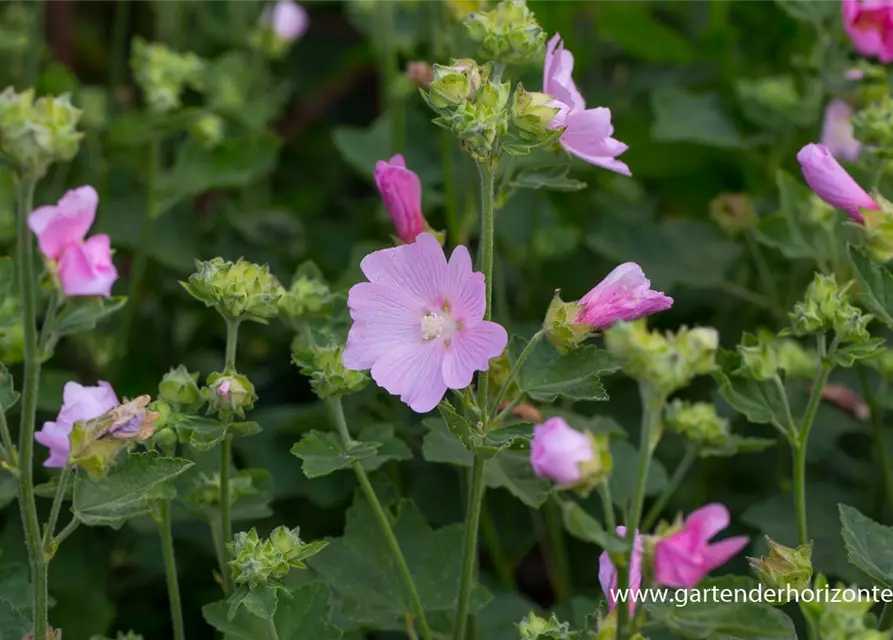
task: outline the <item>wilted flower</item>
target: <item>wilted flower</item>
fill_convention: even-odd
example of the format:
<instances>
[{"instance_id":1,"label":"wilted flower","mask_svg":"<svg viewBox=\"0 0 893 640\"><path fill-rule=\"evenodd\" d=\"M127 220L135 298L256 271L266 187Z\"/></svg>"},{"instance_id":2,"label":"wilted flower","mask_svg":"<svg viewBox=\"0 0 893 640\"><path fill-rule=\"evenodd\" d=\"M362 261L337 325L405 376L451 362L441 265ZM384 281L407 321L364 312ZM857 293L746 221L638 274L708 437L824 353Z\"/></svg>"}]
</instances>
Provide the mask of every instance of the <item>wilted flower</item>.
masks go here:
<instances>
[{"instance_id":1,"label":"wilted flower","mask_svg":"<svg viewBox=\"0 0 893 640\"><path fill-rule=\"evenodd\" d=\"M609 606L609 610L616 608L617 600L613 593L619 588L626 589L627 585L618 586L617 570L607 551L603 551L599 558L599 581ZM642 561L644 550L644 545L642 537L637 531L634 537L634 542L629 569L629 588L634 594L640 589L642 580ZM626 526L618 526L615 533L622 537L626 537ZM635 609L636 601L628 595L629 601L629 610L631 614Z\"/></svg>"},{"instance_id":2,"label":"wilted flower","mask_svg":"<svg viewBox=\"0 0 893 640\"><path fill-rule=\"evenodd\" d=\"M835 405L841 410L864 422L868 420L870 416L870 407L866 401L858 394L844 385L828 384L822 390L821 399Z\"/></svg>"},{"instance_id":3,"label":"wilted flower","mask_svg":"<svg viewBox=\"0 0 893 640\"><path fill-rule=\"evenodd\" d=\"M893 61L893 4L884 0L870 0L866 1L854 0L842 0L842 12L845 30L856 50L863 55L876 57L885 63Z\"/></svg>"},{"instance_id":4,"label":"wilted flower","mask_svg":"<svg viewBox=\"0 0 893 640\"><path fill-rule=\"evenodd\" d=\"M464 245L455 248L448 264L442 248L432 235L422 232L413 243L371 253L362 260L361 269L370 281L354 285L349 291L348 306L353 320L343 357L344 367L355 370L371 369L371 377L381 386L421 414L434 409L448 388L461 389L470 385L474 371L486 371L490 359L499 356L507 344L507 333L499 324L483 320L486 302L484 275L473 272L470 255Z\"/></svg>"},{"instance_id":5,"label":"wilted flower","mask_svg":"<svg viewBox=\"0 0 893 640\"><path fill-rule=\"evenodd\" d=\"M587 109L585 102L572 77L574 62L573 55L564 48L560 35L556 33L547 45L544 69L543 92L557 99L560 110L551 123L554 129L566 128L560 139L561 145L571 154L589 163L626 175L632 175L626 164L615 158L627 150L628 146L612 137L614 131L611 121L611 110L605 107Z\"/></svg>"},{"instance_id":6,"label":"wilted flower","mask_svg":"<svg viewBox=\"0 0 893 640\"><path fill-rule=\"evenodd\" d=\"M857 159L861 150L861 143L855 138L852 117L854 113L852 107L842 100L834 100L826 107L822 131L821 143L826 146L832 155L839 160L852 161Z\"/></svg>"},{"instance_id":7,"label":"wilted flower","mask_svg":"<svg viewBox=\"0 0 893 640\"><path fill-rule=\"evenodd\" d=\"M407 65L405 74L408 80L415 86L425 88L433 81L434 77L433 70L430 64L424 61L410 61Z\"/></svg>"},{"instance_id":8,"label":"wilted flower","mask_svg":"<svg viewBox=\"0 0 893 640\"><path fill-rule=\"evenodd\" d=\"M63 389L63 405L55 421L45 422L41 430L35 434L36 441L50 449L50 455L43 465L47 467L62 468L67 464L70 450L69 436L76 422L98 418L119 404L116 394L108 382L100 381L97 386L86 387L76 382L71 381L66 383Z\"/></svg>"},{"instance_id":9,"label":"wilted flower","mask_svg":"<svg viewBox=\"0 0 893 640\"><path fill-rule=\"evenodd\" d=\"M856 221L863 222L863 216L859 213L860 209L878 210L880 206L855 181L837 161L825 145L809 143L799 151L797 158L801 165L806 182L820 198L832 206L848 212Z\"/></svg>"},{"instance_id":10,"label":"wilted flower","mask_svg":"<svg viewBox=\"0 0 893 640\"><path fill-rule=\"evenodd\" d=\"M659 541L656 546L654 554L655 578L658 583L668 587L692 588L711 571L725 563L747 545L749 539L744 536L732 537L713 544L709 542L716 534L728 527L730 520L728 509L721 504L716 503L705 506L691 513L685 520L682 530Z\"/></svg>"},{"instance_id":11,"label":"wilted flower","mask_svg":"<svg viewBox=\"0 0 893 640\"><path fill-rule=\"evenodd\" d=\"M408 169L402 155L396 154L387 161L378 161L373 175L377 188L381 194L384 205L396 229L398 237L405 243L411 242L425 229L425 221L422 214L421 205L422 194L420 180L416 173Z\"/></svg>"},{"instance_id":12,"label":"wilted flower","mask_svg":"<svg viewBox=\"0 0 893 640\"><path fill-rule=\"evenodd\" d=\"M531 465L537 476L549 478L561 486L570 487L589 481L595 484L609 474L612 466L612 460L604 437L600 440L593 436L581 432L568 425L566 421L559 417L552 417L542 424L536 426L531 444Z\"/></svg>"}]
</instances>

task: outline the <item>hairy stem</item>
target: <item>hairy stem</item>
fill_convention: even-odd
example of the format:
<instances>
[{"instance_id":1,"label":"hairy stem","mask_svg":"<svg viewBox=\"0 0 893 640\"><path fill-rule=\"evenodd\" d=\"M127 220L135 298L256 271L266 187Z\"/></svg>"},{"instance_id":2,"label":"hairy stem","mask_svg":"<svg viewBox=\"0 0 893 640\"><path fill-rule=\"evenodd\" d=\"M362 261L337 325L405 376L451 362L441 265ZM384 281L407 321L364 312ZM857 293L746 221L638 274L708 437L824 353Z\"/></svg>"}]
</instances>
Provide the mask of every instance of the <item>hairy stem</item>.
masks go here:
<instances>
[{"instance_id":1,"label":"hairy stem","mask_svg":"<svg viewBox=\"0 0 893 640\"><path fill-rule=\"evenodd\" d=\"M554 563L558 589L555 595L557 601L561 602L569 596L571 587L570 580L570 562L564 536L564 531L561 519L560 505L551 497L544 506L544 513L549 544Z\"/></svg>"},{"instance_id":2,"label":"hairy stem","mask_svg":"<svg viewBox=\"0 0 893 640\"><path fill-rule=\"evenodd\" d=\"M599 484L599 495L601 500L605 527L608 531L613 533L616 529L616 521L610 487L609 480L607 478Z\"/></svg>"},{"instance_id":3,"label":"hairy stem","mask_svg":"<svg viewBox=\"0 0 893 640\"><path fill-rule=\"evenodd\" d=\"M185 635L183 617L175 555L171 527L170 504L169 500L162 500L160 504L160 517L158 522L161 539L171 618L173 629L173 640L185 640Z\"/></svg>"},{"instance_id":4,"label":"hairy stem","mask_svg":"<svg viewBox=\"0 0 893 640\"><path fill-rule=\"evenodd\" d=\"M492 413L496 414L500 409L500 405L512 383L526 360L533 351L535 346L542 340L545 334L542 329L532 336L512 366L508 377L500 389L493 403Z\"/></svg>"},{"instance_id":5,"label":"hairy stem","mask_svg":"<svg viewBox=\"0 0 893 640\"><path fill-rule=\"evenodd\" d=\"M231 499L230 481L232 462L232 436L227 433L221 443L220 452L220 518L218 535L216 537L217 553L221 565L222 579L222 584L225 595L229 596L232 590L231 576L228 566L228 554L226 546L232 539ZM239 320L225 317L227 330L226 339L224 370L234 370L238 339Z\"/></svg>"}]
</instances>

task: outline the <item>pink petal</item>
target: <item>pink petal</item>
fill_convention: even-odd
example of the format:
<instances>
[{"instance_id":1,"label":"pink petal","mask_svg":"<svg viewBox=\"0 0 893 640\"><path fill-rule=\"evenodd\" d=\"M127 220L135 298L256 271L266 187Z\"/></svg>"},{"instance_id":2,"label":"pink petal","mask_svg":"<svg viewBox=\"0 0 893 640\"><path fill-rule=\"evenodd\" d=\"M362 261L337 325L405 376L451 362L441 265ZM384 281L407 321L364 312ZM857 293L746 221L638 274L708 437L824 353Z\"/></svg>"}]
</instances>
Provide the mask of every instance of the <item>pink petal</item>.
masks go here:
<instances>
[{"instance_id":1,"label":"pink petal","mask_svg":"<svg viewBox=\"0 0 893 640\"><path fill-rule=\"evenodd\" d=\"M683 531L657 543L654 554L655 579L657 583L668 587L687 588L693 588L710 570L705 566L703 558L700 553L692 553L690 546L690 541Z\"/></svg>"},{"instance_id":2,"label":"pink petal","mask_svg":"<svg viewBox=\"0 0 893 640\"><path fill-rule=\"evenodd\" d=\"M843 160L853 161L857 159L861 150L861 144L854 136L854 127L852 122L853 110L849 105L841 100L834 100L826 108L823 125L821 142L827 147L834 157Z\"/></svg>"},{"instance_id":3,"label":"pink petal","mask_svg":"<svg viewBox=\"0 0 893 640\"><path fill-rule=\"evenodd\" d=\"M444 353L443 345L435 340L420 345L412 344L402 346L387 353L374 364L371 370L371 375L378 385L394 395L398 395L405 404L418 413L426 413L436 407L447 391L441 372Z\"/></svg>"},{"instance_id":4,"label":"pink petal","mask_svg":"<svg viewBox=\"0 0 893 640\"><path fill-rule=\"evenodd\" d=\"M378 161L373 176L388 214L395 226L398 236L405 242L410 243L424 230L425 224L421 208L422 192L420 180L416 173L406 168L402 156L398 155L391 158L390 163Z\"/></svg>"},{"instance_id":5,"label":"pink petal","mask_svg":"<svg viewBox=\"0 0 893 640\"><path fill-rule=\"evenodd\" d=\"M441 246L431 234L423 233L418 235L414 242L398 247L376 251L366 256L361 262L361 269L368 279L372 282L403 290L420 302L433 307L442 303L442 291L447 272L447 262Z\"/></svg>"},{"instance_id":6,"label":"pink petal","mask_svg":"<svg viewBox=\"0 0 893 640\"><path fill-rule=\"evenodd\" d=\"M574 110L585 110L585 101L576 86L572 76L574 64L574 59L572 53L566 50L561 39L560 34L556 33L549 42L546 49L546 57L544 67L543 92L556 98Z\"/></svg>"},{"instance_id":7,"label":"pink petal","mask_svg":"<svg viewBox=\"0 0 893 640\"><path fill-rule=\"evenodd\" d=\"M84 186L66 193L55 206L45 206L34 210L28 217L28 226L36 234L40 250L48 259L57 260L64 249L68 246L82 242L94 221L98 200L98 195L92 186Z\"/></svg>"},{"instance_id":8,"label":"pink petal","mask_svg":"<svg viewBox=\"0 0 893 640\"><path fill-rule=\"evenodd\" d=\"M473 272L471 258L467 248L460 245L455 248L450 258L445 293L446 301L449 305L451 313L456 320L464 324L475 323L481 321L485 313L486 301L486 287L483 273Z\"/></svg>"},{"instance_id":9,"label":"pink petal","mask_svg":"<svg viewBox=\"0 0 893 640\"><path fill-rule=\"evenodd\" d=\"M423 343L420 325L420 319L423 314L421 303L401 290L395 289L379 284L364 282L353 286L348 293L348 306L354 323L349 332L342 360L345 367L355 370L366 370L371 368L377 360L393 349L408 343Z\"/></svg>"},{"instance_id":10,"label":"pink petal","mask_svg":"<svg viewBox=\"0 0 893 640\"><path fill-rule=\"evenodd\" d=\"M480 323L466 326L456 332L447 347L443 363L443 379L447 387L453 389L462 389L470 384L475 371L486 371L489 367L489 361L502 353L507 343L507 331L499 324L482 320Z\"/></svg>"},{"instance_id":11,"label":"pink petal","mask_svg":"<svg viewBox=\"0 0 893 640\"><path fill-rule=\"evenodd\" d=\"M628 321L670 308L674 300L660 292L650 290L650 282L636 263L624 263L616 268L601 282L584 296L579 302L585 306L576 317L576 322L600 328L607 327L620 320Z\"/></svg>"},{"instance_id":12,"label":"pink petal","mask_svg":"<svg viewBox=\"0 0 893 640\"><path fill-rule=\"evenodd\" d=\"M738 536L736 537L728 538L708 546L704 553L706 565L709 572L724 564L748 545L749 539L745 536Z\"/></svg>"},{"instance_id":13,"label":"pink petal","mask_svg":"<svg viewBox=\"0 0 893 640\"><path fill-rule=\"evenodd\" d=\"M291 41L300 37L305 33L309 25L309 19L305 9L291 0L279 0L274 7L269 18L269 24L280 37L287 41Z\"/></svg>"},{"instance_id":14,"label":"pink petal","mask_svg":"<svg viewBox=\"0 0 893 640\"><path fill-rule=\"evenodd\" d=\"M113 285L118 276L117 271L111 261L110 238L106 235L95 235L83 243L69 246L63 251L58 264L58 270L63 292L66 296L109 296Z\"/></svg>"},{"instance_id":15,"label":"pink petal","mask_svg":"<svg viewBox=\"0 0 893 640\"><path fill-rule=\"evenodd\" d=\"M531 464L537 476L550 478L561 485L572 485L583 479L579 464L593 459L594 454L591 442L586 435L569 426L561 417L555 417L536 427L531 445Z\"/></svg>"},{"instance_id":16,"label":"pink petal","mask_svg":"<svg viewBox=\"0 0 893 640\"><path fill-rule=\"evenodd\" d=\"M589 163L626 175L632 175L626 164L615 158L627 150L628 146L611 137L613 133L610 110L604 107L600 107L579 112L575 111L568 115L565 122L567 128L559 141L569 153Z\"/></svg>"},{"instance_id":17,"label":"pink petal","mask_svg":"<svg viewBox=\"0 0 893 640\"><path fill-rule=\"evenodd\" d=\"M695 533L699 540L705 543L729 526L730 520L730 515L728 510L724 505L717 503L711 503L700 508L689 514L685 521L685 531Z\"/></svg>"},{"instance_id":18,"label":"pink petal","mask_svg":"<svg viewBox=\"0 0 893 640\"><path fill-rule=\"evenodd\" d=\"M860 208L878 210L879 206L855 181L837 161L825 145L809 143L798 152L797 158L801 165L805 180L815 193L823 200L832 206L848 212L852 216L861 221Z\"/></svg>"},{"instance_id":19,"label":"pink petal","mask_svg":"<svg viewBox=\"0 0 893 640\"><path fill-rule=\"evenodd\" d=\"M609 605L609 611L614 609L617 603L615 598L611 598L611 590L617 590L617 572L607 552L602 552L599 558L599 581L606 599ZM644 548L641 536L637 532L634 539L634 549L631 562L629 587L634 593L641 588L642 574L641 568ZM630 614L634 613L636 602L627 595ZM616 529L617 536L626 537L626 528L619 525Z\"/></svg>"}]
</instances>

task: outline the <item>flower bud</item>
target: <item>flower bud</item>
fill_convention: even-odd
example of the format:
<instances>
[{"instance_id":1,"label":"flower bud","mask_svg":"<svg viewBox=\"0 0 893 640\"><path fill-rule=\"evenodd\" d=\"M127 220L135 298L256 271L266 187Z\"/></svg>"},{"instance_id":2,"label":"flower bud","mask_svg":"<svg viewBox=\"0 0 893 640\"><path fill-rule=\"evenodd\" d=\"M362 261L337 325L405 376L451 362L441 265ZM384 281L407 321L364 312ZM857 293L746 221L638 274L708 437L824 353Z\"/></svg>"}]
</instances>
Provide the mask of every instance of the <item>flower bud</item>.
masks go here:
<instances>
[{"instance_id":1,"label":"flower bud","mask_svg":"<svg viewBox=\"0 0 893 640\"><path fill-rule=\"evenodd\" d=\"M223 140L225 136L225 122L221 117L213 113L208 112L203 114L193 121L190 126L190 130L195 139L205 148L213 148L219 145Z\"/></svg>"},{"instance_id":2,"label":"flower bud","mask_svg":"<svg viewBox=\"0 0 893 640\"><path fill-rule=\"evenodd\" d=\"M351 394L362 390L368 383L369 379L365 372L346 369L342 361L343 346L330 345L322 346L309 346L295 343L292 360L300 369L301 373L309 377L312 390L321 398Z\"/></svg>"},{"instance_id":3,"label":"flower bud","mask_svg":"<svg viewBox=\"0 0 893 640\"><path fill-rule=\"evenodd\" d=\"M554 131L550 124L559 111L554 98L546 94L538 92L529 92L524 90L523 86L519 83L515 91L511 108L511 123L521 131L520 137L526 140L537 141L552 136Z\"/></svg>"},{"instance_id":4,"label":"flower bud","mask_svg":"<svg viewBox=\"0 0 893 640\"><path fill-rule=\"evenodd\" d=\"M157 113L166 113L181 107L181 95L187 85L195 87L200 84L205 62L192 53L178 53L159 43L149 43L138 37L133 40L132 54L130 63L136 80L150 109Z\"/></svg>"},{"instance_id":5,"label":"flower bud","mask_svg":"<svg viewBox=\"0 0 893 640\"><path fill-rule=\"evenodd\" d=\"M756 211L750 199L745 194L721 194L710 202L710 213L711 217L727 236L733 237L754 227L757 221Z\"/></svg>"},{"instance_id":6,"label":"flower bud","mask_svg":"<svg viewBox=\"0 0 893 640\"><path fill-rule=\"evenodd\" d=\"M503 0L493 10L470 15L465 22L469 36L481 44L482 55L487 59L508 64L520 64L535 61L543 56L546 35L538 23L533 13L528 9L524 0Z\"/></svg>"},{"instance_id":7,"label":"flower bud","mask_svg":"<svg viewBox=\"0 0 893 640\"><path fill-rule=\"evenodd\" d=\"M247 584L252 590L285 577L291 568L306 568L303 560L321 551L327 544L318 542L308 545L299 538L299 528L290 530L281 526L275 529L267 539L260 539L255 529L235 534L232 542L227 545L232 558L229 562L233 573L233 581L237 584Z\"/></svg>"},{"instance_id":8,"label":"flower bud","mask_svg":"<svg viewBox=\"0 0 893 640\"><path fill-rule=\"evenodd\" d=\"M434 78L433 70L430 64L424 61L410 61L407 65L405 74L408 80L414 85L423 89L428 87Z\"/></svg>"},{"instance_id":9,"label":"flower bud","mask_svg":"<svg viewBox=\"0 0 893 640\"><path fill-rule=\"evenodd\" d=\"M893 257L893 204L888 201L878 194L875 198L881 208L879 211L867 210L862 211L865 239L865 248L869 256L874 262L882 264L890 261Z\"/></svg>"},{"instance_id":10,"label":"flower bud","mask_svg":"<svg viewBox=\"0 0 893 640\"><path fill-rule=\"evenodd\" d=\"M565 638L570 637L570 630L569 623L565 622L560 622L553 612L548 620L540 617L531 611L528 616L518 623L518 628L521 640L536 640L550 638Z\"/></svg>"},{"instance_id":11,"label":"flower bud","mask_svg":"<svg viewBox=\"0 0 893 640\"><path fill-rule=\"evenodd\" d=\"M486 7L486 0L447 0L445 2L451 16L458 22L462 22L474 13L483 9Z\"/></svg>"},{"instance_id":12,"label":"flower bud","mask_svg":"<svg viewBox=\"0 0 893 640\"><path fill-rule=\"evenodd\" d=\"M792 590L801 591L810 587L813 570L811 562L812 543L790 548L777 543L767 536L766 538L769 548L769 555L758 558L747 558L750 566L762 583L769 588L785 591L790 586Z\"/></svg>"},{"instance_id":13,"label":"flower bud","mask_svg":"<svg viewBox=\"0 0 893 640\"><path fill-rule=\"evenodd\" d=\"M270 535L270 540L273 546L282 553L286 557L295 550L299 549L302 544L298 534L300 530L297 528L290 530L282 525L272 531Z\"/></svg>"},{"instance_id":14,"label":"flower bud","mask_svg":"<svg viewBox=\"0 0 893 640\"><path fill-rule=\"evenodd\" d=\"M223 415L233 414L243 418L245 410L252 409L257 399L254 386L247 377L232 371L226 371L222 373L213 373L208 376L207 382L208 386L205 394L210 411Z\"/></svg>"},{"instance_id":15,"label":"flower bud","mask_svg":"<svg viewBox=\"0 0 893 640\"><path fill-rule=\"evenodd\" d=\"M200 373L189 373L183 364L169 371L163 378L159 386L159 398L187 412L194 412L203 402L197 382Z\"/></svg>"},{"instance_id":16,"label":"flower bud","mask_svg":"<svg viewBox=\"0 0 893 640\"><path fill-rule=\"evenodd\" d=\"M306 319L311 316L329 315L331 311L332 293L325 281L321 272L315 264L309 261L300 265L289 288L279 301L280 310L285 317L294 320Z\"/></svg>"},{"instance_id":17,"label":"flower bud","mask_svg":"<svg viewBox=\"0 0 893 640\"><path fill-rule=\"evenodd\" d=\"M197 272L191 275L186 283L180 283L193 297L209 306L215 307L224 317L242 320L252 320L265 323L266 319L276 316L279 311L279 302L285 292L278 280L271 274L267 265L262 266L240 259L234 263L218 258L203 262L197 262Z\"/></svg>"},{"instance_id":18,"label":"flower bud","mask_svg":"<svg viewBox=\"0 0 893 640\"><path fill-rule=\"evenodd\" d=\"M717 415L715 404L700 402L692 403L675 399L666 407L665 418L665 425L668 429L677 433L699 448L706 448L721 447L729 440L730 432L728 420Z\"/></svg>"},{"instance_id":19,"label":"flower bud","mask_svg":"<svg viewBox=\"0 0 893 640\"><path fill-rule=\"evenodd\" d=\"M274 60L281 58L288 52L290 45L304 34L309 26L309 18L305 9L298 4L289 0L278 0L275 4L267 6L263 12L257 27L250 36L249 41L252 46Z\"/></svg>"},{"instance_id":20,"label":"flower bud","mask_svg":"<svg viewBox=\"0 0 893 640\"><path fill-rule=\"evenodd\" d=\"M595 436L590 432L581 432L568 425L564 418L554 417L535 427L533 440L531 442L531 465L537 476L549 478L556 482L559 488L576 488L589 491L610 475L613 464L606 435Z\"/></svg>"},{"instance_id":21,"label":"flower bud","mask_svg":"<svg viewBox=\"0 0 893 640\"><path fill-rule=\"evenodd\" d=\"M741 357L741 364L736 373L749 378L762 381L771 379L776 375L779 367L778 353L770 341L750 334L743 334L741 343L736 347Z\"/></svg>"},{"instance_id":22,"label":"flower bud","mask_svg":"<svg viewBox=\"0 0 893 640\"><path fill-rule=\"evenodd\" d=\"M428 86L428 91L423 94L431 107L436 111L456 108L468 100L473 99L484 80L484 74L475 61L468 59L454 60L452 66L446 66L435 64L432 69L432 79Z\"/></svg>"},{"instance_id":23,"label":"flower bud","mask_svg":"<svg viewBox=\"0 0 893 640\"><path fill-rule=\"evenodd\" d=\"M851 121L855 138L866 146L871 147L873 152L884 158L893 157L890 150L893 143L893 99L885 89L866 102L866 106L853 114Z\"/></svg>"},{"instance_id":24,"label":"flower bud","mask_svg":"<svg viewBox=\"0 0 893 640\"><path fill-rule=\"evenodd\" d=\"M848 300L848 292L853 284L852 280L841 288L836 282L834 276L827 276L817 273L814 280L807 290L804 301L797 303L790 317L794 335L801 336L823 330L833 329L840 342L856 341L864 342L870 339L867 326L872 316L863 316L860 309L850 304Z\"/></svg>"},{"instance_id":25,"label":"flower bud","mask_svg":"<svg viewBox=\"0 0 893 640\"><path fill-rule=\"evenodd\" d=\"M575 321L585 306L577 302L564 302L557 291L547 310L543 326L546 338L561 352L565 352L578 346L593 332L593 327Z\"/></svg>"}]
</instances>

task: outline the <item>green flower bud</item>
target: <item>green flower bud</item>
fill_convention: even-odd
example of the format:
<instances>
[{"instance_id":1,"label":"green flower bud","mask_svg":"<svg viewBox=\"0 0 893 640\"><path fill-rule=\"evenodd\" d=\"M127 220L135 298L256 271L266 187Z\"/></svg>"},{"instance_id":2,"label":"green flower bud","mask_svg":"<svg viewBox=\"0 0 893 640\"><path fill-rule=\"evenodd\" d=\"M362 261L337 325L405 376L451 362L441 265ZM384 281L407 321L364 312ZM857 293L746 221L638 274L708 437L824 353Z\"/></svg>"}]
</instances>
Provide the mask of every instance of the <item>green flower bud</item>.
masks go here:
<instances>
[{"instance_id":1,"label":"green flower bud","mask_svg":"<svg viewBox=\"0 0 893 640\"><path fill-rule=\"evenodd\" d=\"M799 336L805 335L819 331L833 329L840 342L866 342L871 338L866 327L872 316L863 316L860 309L850 304L846 296L853 284L852 280L840 288L833 276L827 276L817 273L814 280L808 288L804 301L796 304L793 312L790 316L793 334Z\"/></svg>"},{"instance_id":2,"label":"green flower bud","mask_svg":"<svg viewBox=\"0 0 893 640\"><path fill-rule=\"evenodd\" d=\"M271 274L267 265L262 266L239 259L235 264L218 257L206 262L197 262L197 272L190 276L188 282L181 284L193 297L209 306L215 307L224 317L241 320L251 320L263 322L279 313L279 302L285 292L278 280Z\"/></svg>"},{"instance_id":3,"label":"green flower bud","mask_svg":"<svg viewBox=\"0 0 893 640\"><path fill-rule=\"evenodd\" d=\"M522 619L518 624L518 628L521 640L561 640L577 636L570 629L569 623L565 622L560 622L553 612L548 620L537 616L532 610L526 618Z\"/></svg>"},{"instance_id":4,"label":"green flower bud","mask_svg":"<svg viewBox=\"0 0 893 640\"><path fill-rule=\"evenodd\" d=\"M485 71L480 68L474 60L468 59L453 60L452 65L446 66L435 64L432 69L433 78L428 87L428 91L423 94L430 106L436 111L440 112L453 109L473 98L485 80Z\"/></svg>"},{"instance_id":5,"label":"green flower bud","mask_svg":"<svg viewBox=\"0 0 893 640\"><path fill-rule=\"evenodd\" d=\"M163 378L159 386L159 398L178 407L186 412L193 412L200 407L203 401L197 382L200 373L189 373L183 364L169 371Z\"/></svg>"},{"instance_id":6,"label":"green flower bud","mask_svg":"<svg viewBox=\"0 0 893 640\"><path fill-rule=\"evenodd\" d=\"M750 199L745 194L721 194L710 202L710 216L728 236L733 237L754 227L757 221L756 211Z\"/></svg>"},{"instance_id":7,"label":"green flower bud","mask_svg":"<svg viewBox=\"0 0 893 640\"><path fill-rule=\"evenodd\" d=\"M509 64L520 64L541 59L546 39L546 35L538 23L533 13L528 9L524 0L502 0L494 10L471 14L465 22L469 36L481 44L482 55L487 59Z\"/></svg>"},{"instance_id":8,"label":"green flower bud","mask_svg":"<svg viewBox=\"0 0 893 640\"><path fill-rule=\"evenodd\" d=\"M191 53L178 53L159 43L148 43L138 36L133 42L131 64L135 79L142 91L149 108L156 113L166 113L181 107L181 95L188 84L197 89L200 85L204 64L200 58Z\"/></svg>"},{"instance_id":9,"label":"green flower bud","mask_svg":"<svg viewBox=\"0 0 893 640\"><path fill-rule=\"evenodd\" d=\"M881 157L890 158L891 154L890 150L893 145L893 100L885 87L883 91L872 97L872 101L853 115L852 120L855 137Z\"/></svg>"},{"instance_id":10,"label":"green flower bud","mask_svg":"<svg viewBox=\"0 0 893 640\"><path fill-rule=\"evenodd\" d=\"M213 148L219 145L223 140L225 136L225 124L223 119L215 114L209 112L203 114L192 122L190 128L191 133L200 144L207 148Z\"/></svg>"},{"instance_id":11,"label":"green flower bud","mask_svg":"<svg viewBox=\"0 0 893 640\"><path fill-rule=\"evenodd\" d=\"M812 543L790 548L777 543L767 536L766 538L769 548L769 555L758 558L747 558L751 568L765 586L786 591L788 586L793 590L800 591L810 588L813 571L811 561Z\"/></svg>"},{"instance_id":12,"label":"green flower bud","mask_svg":"<svg viewBox=\"0 0 893 640\"><path fill-rule=\"evenodd\" d=\"M581 481L573 488L582 495L586 495L609 477L613 468L613 458L610 451L609 438L607 434L596 435L589 431L584 432L590 441L593 454L592 459L578 464L578 468L582 475Z\"/></svg>"},{"instance_id":13,"label":"green flower bud","mask_svg":"<svg viewBox=\"0 0 893 640\"><path fill-rule=\"evenodd\" d=\"M699 448L705 448L722 447L728 440L730 436L730 430L728 420L717 415L716 408L714 404L701 402L691 403L675 398L667 407L665 413L665 425L668 429L677 433Z\"/></svg>"},{"instance_id":14,"label":"green flower bud","mask_svg":"<svg viewBox=\"0 0 893 640\"><path fill-rule=\"evenodd\" d=\"M710 373L716 369L715 357L719 344L718 332L714 329L709 327L698 327L691 329L684 328L674 335L674 341L677 352L687 365L689 378Z\"/></svg>"},{"instance_id":15,"label":"green flower bud","mask_svg":"<svg viewBox=\"0 0 893 640\"><path fill-rule=\"evenodd\" d=\"M524 90L523 86L519 83L515 91L511 109L511 123L521 131L520 137L526 140L538 141L555 133L550 124L559 111L559 107L551 106L556 103L553 97L539 92L528 92Z\"/></svg>"},{"instance_id":16,"label":"green flower bud","mask_svg":"<svg viewBox=\"0 0 893 640\"><path fill-rule=\"evenodd\" d=\"M863 216L864 221L863 225L857 225L864 235L865 241L864 246L870 258L881 265L893 259L893 204L878 194L874 197L882 209L878 210L866 210Z\"/></svg>"},{"instance_id":17,"label":"green flower bud","mask_svg":"<svg viewBox=\"0 0 893 640\"><path fill-rule=\"evenodd\" d=\"M342 362L343 347L334 345L318 346L309 346L296 344L292 360L300 369L301 373L309 377L311 386L314 392L321 398L351 394L360 391L368 384L369 379L365 372L346 369Z\"/></svg>"},{"instance_id":18,"label":"green flower bud","mask_svg":"<svg viewBox=\"0 0 893 640\"><path fill-rule=\"evenodd\" d=\"M270 533L270 540L274 547L287 557L291 553L301 547L302 543L299 537L299 528L291 530L283 526L279 526Z\"/></svg>"},{"instance_id":19,"label":"green flower bud","mask_svg":"<svg viewBox=\"0 0 893 640\"><path fill-rule=\"evenodd\" d=\"M244 418L244 412L253 408L257 398L254 386L246 376L239 374L231 370L221 373L215 372L209 375L207 381L207 387L204 394L209 406L209 410L222 416L233 415Z\"/></svg>"},{"instance_id":20,"label":"green flower bud","mask_svg":"<svg viewBox=\"0 0 893 640\"><path fill-rule=\"evenodd\" d=\"M741 365L735 373L756 380L762 381L772 379L777 373L779 366L778 353L770 340L760 338L751 334L743 334L741 343L736 347L741 357Z\"/></svg>"},{"instance_id":21,"label":"green flower bud","mask_svg":"<svg viewBox=\"0 0 893 640\"><path fill-rule=\"evenodd\" d=\"M813 351L807 351L797 341L790 339L777 339L774 344L777 355L779 369L783 370L788 377L812 379L815 375L818 365L818 355Z\"/></svg>"},{"instance_id":22,"label":"green flower bud","mask_svg":"<svg viewBox=\"0 0 893 640\"><path fill-rule=\"evenodd\" d=\"M869 598L856 598L852 603L840 598L823 599L807 603L801 602L801 607L810 619L816 621L818 636L824 640L889 640L892 631L879 631L875 629L876 619L872 616L867 615L875 603ZM814 582L814 589L821 590L828 588L828 582L824 575L818 574ZM839 593L844 589L853 589L857 588L838 583L835 587Z\"/></svg>"},{"instance_id":23,"label":"green flower bud","mask_svg":"<svg viewBox=\"0 0 893 640\"><path fill-rule=\"evenodd\" d=\"M11 86L0 93L0 151L14 162L18 171L34 179L42 177L53 162L71 160L76 154L83 134L76 130L82 111L72 106L68 95L56 97L45 96L34 101L34 91L30 89L18 94Z\"/></svg>"},{"instance_id":24,"label":"green flower bud","mask_svg":"<svg viewBox=\"0 0 893 640\"><path fill-rule=\"evenodd\" d=\"M314 316L328 316L331 312L331 304L333 296L320 271L313 262L305 262L298 269L289 288L280 300L279 305L282 314L287 318L294 320L299 320Z\"/></svg>"},{"instance_id":25,"label":"green flower bud","mask_svg":"<svg viewBox=\"0 0 893 640\"><path fill-rule=\"evenodd\" d=\"M291 568L306 568L303 560L321 551L328 543L317 542L309 545L301 541L298 528L290 530L281 526L275 529L267 539L260 539L255 529L245 532L240 532L235 535L232 542L227 545L233 559L229 561L233 574L233 581L237 584L246 584L252 589L277 581L286 576Z\"/></svg>"},{"instance_id":26,"label":"green flower bud","mask_svg":"<svg viewBox=\"0 0 893 640\"><path fill-rule=\"evenodd\" d=\"M576 323L576 319L583 306L576 302L563 302L557 292L547 310L543 326L546 338L562 353L566 352L576 347L592 334L594 328L589 325Z\"/></svg>"}]
</instances>

